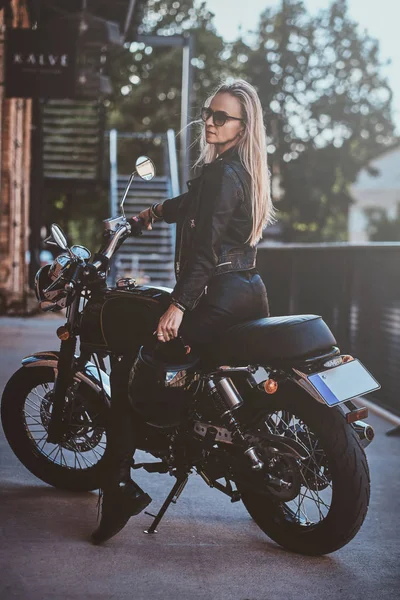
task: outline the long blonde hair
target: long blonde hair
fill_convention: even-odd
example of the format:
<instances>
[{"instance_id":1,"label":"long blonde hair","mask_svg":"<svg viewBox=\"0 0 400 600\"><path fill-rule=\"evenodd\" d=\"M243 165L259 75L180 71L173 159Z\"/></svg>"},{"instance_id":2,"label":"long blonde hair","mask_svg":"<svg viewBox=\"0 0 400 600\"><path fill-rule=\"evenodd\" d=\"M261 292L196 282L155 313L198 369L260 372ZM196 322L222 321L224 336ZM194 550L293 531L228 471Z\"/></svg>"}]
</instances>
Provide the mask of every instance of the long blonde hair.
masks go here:
<instances>
[{"instance_id":1,"label":"long blonde hair","mask_svg":"<svg viewBox=\"0 0 400 600\"><path fill-rule=\"evenodd\" d=\"M236 80L230 84L222 83L206 101L205 106L209 106L215 95L219 93L229 93L240 101L242 114L245 124L244 133L239 139L237 146L240 159L250 176L251 186L251 199L253 223L248 242L253 246L262 238L262 232L266 225L275 221L274 217L275 211L272 203L270 187L270 176L267 163L266 135L261 103L255 88L244 80ZM203 127L199 138L200 144L200 154L195 166L201 166L214 160L217 156L217 150L215 145L206 143L205 128Z\"/></svg>"}]
</instances>

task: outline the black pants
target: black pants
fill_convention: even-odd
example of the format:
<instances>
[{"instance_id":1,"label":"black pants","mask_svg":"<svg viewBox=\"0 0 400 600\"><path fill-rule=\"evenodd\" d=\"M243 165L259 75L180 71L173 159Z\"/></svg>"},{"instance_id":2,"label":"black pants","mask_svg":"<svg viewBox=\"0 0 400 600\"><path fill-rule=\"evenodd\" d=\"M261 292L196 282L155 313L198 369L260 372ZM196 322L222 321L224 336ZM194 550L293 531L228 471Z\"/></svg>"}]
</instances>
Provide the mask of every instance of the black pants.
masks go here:
<instances>
[{"instance_id":1,"label":"black pants","mask_svg":"<svg viewBox=\"0 0 400 600\"><path fill-rule=\"evenodd\" d=\"M105 455L106 468L105 473L106 479L103 483L101 487L106 488L123 480L129 477L130 469L127 465L135 450L134 433L134 416L130 407L128 397L128 378L134 359L132 356L124 356L119 361L116 357L111 359L111 373L110 377L111 391L111 405L109 413L108 421L106 425L107 443Z\"/></svg>"},{"instance_id":2,"label":"black pants","mask_svg":"<svg viewBox=\"0 0 400 600\"><path fill-rule=\"evenodd\" d=\"M220 335L225 330L236 323L268 316L269 312L266 288L258 273L254 271L232 272L217 276L210 281L207 290L194 310L185 314L179 332L185 343L189 344L195 352L201 354L204 348ZM111 365L111 390L112 398L110 414L107 432L107 453L108 467L107 471L109 480L106 484L119 477L121 461L125 461L135 451L134 440L133 416L128 399L128 378L130 369L133 363L134 357L124 357L120 360L114 359Z\"/></svg>"},{"instance_id":3,"label":"black pants","mask_svg":"<svg viewBox=\"0 0 400 600\"><path fill-rule=\"evenodd\" d=\"M260 276L256 270L249 271L229 272L211 279L206 291L196 308L185 315L179 332L186 343L201 351L203 347L219 337L222 332L235 324L245 321L269 316L269 309L266 288Z\"/></svg>"}]
</instances>

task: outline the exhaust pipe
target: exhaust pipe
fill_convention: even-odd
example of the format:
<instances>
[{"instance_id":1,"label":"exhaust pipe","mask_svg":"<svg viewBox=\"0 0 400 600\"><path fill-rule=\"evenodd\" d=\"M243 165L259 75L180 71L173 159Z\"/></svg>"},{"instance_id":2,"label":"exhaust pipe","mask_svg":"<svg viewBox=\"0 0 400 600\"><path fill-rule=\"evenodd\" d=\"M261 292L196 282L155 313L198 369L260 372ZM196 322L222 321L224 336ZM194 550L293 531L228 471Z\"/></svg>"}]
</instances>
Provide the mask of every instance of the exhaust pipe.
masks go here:
<instances>
[{"instance_id":1,"label":"exhaust pipe","mask_svg":"<svg viewBox=\"0 0 400 600\"><path fill-rule=\"evenodd\" d=\"M362 446L365 448L371 443L375 436L375 432L371 425L362 421L356 421L350 425L355 429L355 430L360 440Z\"/></svg>"}]
</instances>

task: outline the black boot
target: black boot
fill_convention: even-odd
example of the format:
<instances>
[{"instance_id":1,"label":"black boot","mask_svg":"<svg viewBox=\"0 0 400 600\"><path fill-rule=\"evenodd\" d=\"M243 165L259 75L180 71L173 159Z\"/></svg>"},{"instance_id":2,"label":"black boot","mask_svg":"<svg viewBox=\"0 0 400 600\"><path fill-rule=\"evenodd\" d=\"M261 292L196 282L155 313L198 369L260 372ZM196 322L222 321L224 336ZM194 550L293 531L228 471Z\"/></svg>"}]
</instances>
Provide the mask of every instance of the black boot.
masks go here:
<instances>
[{"instance_id":1,"label":"black boot","mask_svg":"<svg viewBox=\"0 0 400 600\"><path fill-rule=\"evenodd\" d=\"M99 544L109 539L118 533L126 524L131 516L138 514L151 502L151 498L130 478L130 471L134 449L133 444L133 428L131 416L131 409L128 401L127 386L129 373L132 363L132 358L126 357L122 360L112 359L111 363L111 380L112 400L107 429L107 446L106 455L107 473L102 492L101 520L98 527L91 536L93 544Z\"/></svg>"},{"instance_id":2,"label":"black boot","mask_svg":"<svg viewBox=\"0 0 400 600\"><path fill-rule=\"evenodd\" d=\"M99 544L109 539L121 531L128 521L130 517L138 514L144 510L151 502L151 497L146 493L133 481L129 480L118 485L107 488L102 491L102 497L101 518L99 526L92 534L91 539L94 544Z\"/></svg>"}]
</instances>

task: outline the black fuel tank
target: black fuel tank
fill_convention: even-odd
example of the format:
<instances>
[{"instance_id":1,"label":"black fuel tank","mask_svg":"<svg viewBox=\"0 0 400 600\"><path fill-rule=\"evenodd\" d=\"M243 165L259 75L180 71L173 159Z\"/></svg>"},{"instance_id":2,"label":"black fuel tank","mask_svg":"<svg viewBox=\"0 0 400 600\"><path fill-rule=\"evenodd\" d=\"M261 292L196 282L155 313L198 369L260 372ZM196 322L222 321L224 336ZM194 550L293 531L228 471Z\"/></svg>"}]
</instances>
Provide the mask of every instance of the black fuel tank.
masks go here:
<instances>
[{"instance_id":1,"label":"black fuel tank","mask_svg":"<svg viewBox=\"0 0 400 600\"><path fill-rule=\"evenodd\" d=\"M112 352L120 355L125 354L135 355L140 347L156 329L159 319L168 307L170 303L170 292L173 292L168 288L139 286L128 289L106 289L96 292L86 305L82 316L80 332L81 343L89 349L97 349Z\"/></svg>"}]
</instances>

